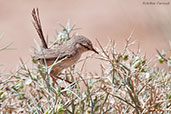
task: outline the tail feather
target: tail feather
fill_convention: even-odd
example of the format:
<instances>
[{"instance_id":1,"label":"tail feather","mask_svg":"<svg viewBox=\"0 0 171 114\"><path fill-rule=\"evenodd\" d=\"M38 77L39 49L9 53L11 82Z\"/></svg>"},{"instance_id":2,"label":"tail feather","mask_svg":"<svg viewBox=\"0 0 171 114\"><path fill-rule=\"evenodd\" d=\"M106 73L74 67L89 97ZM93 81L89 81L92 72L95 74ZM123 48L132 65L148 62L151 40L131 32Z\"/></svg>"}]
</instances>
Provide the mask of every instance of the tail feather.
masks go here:
<instances>
[{"instance_id":1,"label":"tail feather","mask_svg":"<svg viewBox=\"0 0 171 114\"><path fill-rule=\"evenodd\" d=\"M33 24L41 40L43 48L48 48L47 44L44 37L41 24L39 15L39 11L37 7L37 9L33 8L32 13L33 20Z\"/></svg>"}]
</instances>

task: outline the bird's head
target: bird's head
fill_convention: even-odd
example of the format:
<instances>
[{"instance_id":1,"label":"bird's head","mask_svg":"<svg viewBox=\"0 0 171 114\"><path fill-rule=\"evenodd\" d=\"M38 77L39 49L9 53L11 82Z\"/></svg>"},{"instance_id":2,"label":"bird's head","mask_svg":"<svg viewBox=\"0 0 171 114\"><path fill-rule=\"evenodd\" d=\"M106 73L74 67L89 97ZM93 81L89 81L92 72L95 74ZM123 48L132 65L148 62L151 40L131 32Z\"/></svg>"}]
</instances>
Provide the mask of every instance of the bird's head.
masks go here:
<instances>
[{"instance_id":1,"label":"bird's head","mask_svg":"<svg viewBox=\"0 0 171 114\"><path fill-rule=\"evenodd\" d=\"M91 41L87 38L81 35L77 35L76 37L75 35L73 39L75 40L77 47L83 50L84 51L92 51L96 53L97 54L99 54L94 48Z\"/></svg>"}]
</instances>

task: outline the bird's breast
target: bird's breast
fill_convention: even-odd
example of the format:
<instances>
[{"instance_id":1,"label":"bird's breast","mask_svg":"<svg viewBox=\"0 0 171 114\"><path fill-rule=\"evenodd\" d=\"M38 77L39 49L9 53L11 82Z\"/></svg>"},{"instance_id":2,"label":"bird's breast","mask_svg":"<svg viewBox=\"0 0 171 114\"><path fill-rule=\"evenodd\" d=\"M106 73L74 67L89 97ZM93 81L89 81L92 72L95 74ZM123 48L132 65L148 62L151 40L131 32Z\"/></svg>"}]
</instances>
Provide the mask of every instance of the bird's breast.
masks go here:
<instances>
[{"instance_id":1,"label":"bird's breast","mask_svg":"<svg viewBox=\"0 0 171 114\"><path fill-rule=\"evenodd\" d=\"M73 65L78 61L81 56L81 53L76 53L76 54L68 58L67 57L57 63L52 69L56 71L58 71L58 73L62 71L64 69L69 67Z\"/></svg>"}]
</instances>

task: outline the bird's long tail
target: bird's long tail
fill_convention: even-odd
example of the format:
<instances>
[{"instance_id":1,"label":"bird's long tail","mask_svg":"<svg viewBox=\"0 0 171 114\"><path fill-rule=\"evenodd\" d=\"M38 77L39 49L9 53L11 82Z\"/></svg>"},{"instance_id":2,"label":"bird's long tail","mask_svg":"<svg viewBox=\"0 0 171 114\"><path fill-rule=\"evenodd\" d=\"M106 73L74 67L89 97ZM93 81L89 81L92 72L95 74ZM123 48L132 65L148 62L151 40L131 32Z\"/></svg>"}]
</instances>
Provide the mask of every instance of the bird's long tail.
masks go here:
<instances>
[{"instance_id":1,"label":"bird's long tail","mask_svg":"<svg viewBox=\"0 0 171 114\"><path fill-rule=\"evenodd\" d=\"M44 37L41 24L39 15L39 11L37 7L36 9L34 8L33 7L32 14L33 20L33 24L41 40L43 48L48 48L47 44Z\"/></svg>"}]
</instances>

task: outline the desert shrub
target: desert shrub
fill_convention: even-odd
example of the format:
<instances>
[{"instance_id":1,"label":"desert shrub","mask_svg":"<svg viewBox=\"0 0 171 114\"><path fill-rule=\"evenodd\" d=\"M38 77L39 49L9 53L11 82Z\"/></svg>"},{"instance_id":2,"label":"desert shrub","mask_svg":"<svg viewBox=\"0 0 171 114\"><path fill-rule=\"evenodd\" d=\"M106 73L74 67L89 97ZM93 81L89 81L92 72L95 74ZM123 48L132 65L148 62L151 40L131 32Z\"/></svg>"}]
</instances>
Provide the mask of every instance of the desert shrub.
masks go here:
<instances>
[{"instance_id":1,"label":"desert shrub","mask_svg":"<svg viewBox=\"0 0 171 114\"><path fill-rule=\"evenodd\" d=\"M101 62L99 72L98 74L92 73L88 73L84 72L80 69L76 69L74 66L65 70L60 76L68 80L72 80L73 84L69 84L64 81L58 80L59 86L56 86L51 79L49 75L52 66L44 66L38 62L32 61L32 67L28 67L24 62L25 61L20 60L20 65L14 73L0 77L0 114L10 113L14 113L18 114L22 113L37 114L91 114L111 114L134 113L139 114L141 113L146 114L153 113L160 114L158 113L169 114L171 111L171 77L170 70L171 58L167 57L165 53L158 51L158 63L166 64L166 68L158 68L158 66L152 66L151 64L154 60L149 60L144 56L141 55L140 50L136 52L132 51L130 47L135 42L131 42L131 35L126 41L125 47L123 51L119 52L115 49L115 43L111 40L104 48L97 39L99 56L90 55L81 61L86 61L86 59L91 58L97 59ZM57 37L56 41L51 43L52 47L62 42L66 41L70 36L70 32L74 29L68 25L67 27L64 27L62 32L57 33ZM40 47L37 44L37 46L41 52Z\"/></svg>"}]
</instances>

